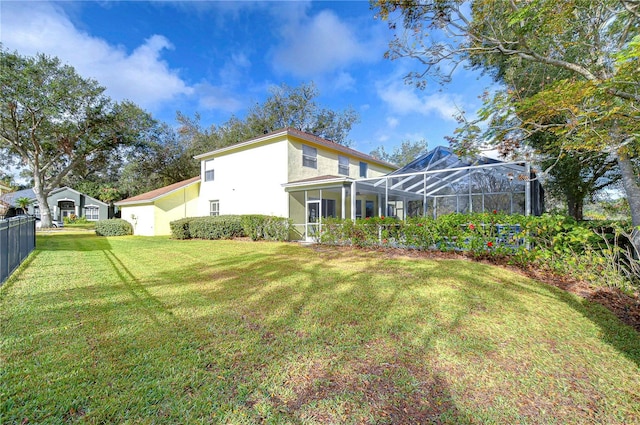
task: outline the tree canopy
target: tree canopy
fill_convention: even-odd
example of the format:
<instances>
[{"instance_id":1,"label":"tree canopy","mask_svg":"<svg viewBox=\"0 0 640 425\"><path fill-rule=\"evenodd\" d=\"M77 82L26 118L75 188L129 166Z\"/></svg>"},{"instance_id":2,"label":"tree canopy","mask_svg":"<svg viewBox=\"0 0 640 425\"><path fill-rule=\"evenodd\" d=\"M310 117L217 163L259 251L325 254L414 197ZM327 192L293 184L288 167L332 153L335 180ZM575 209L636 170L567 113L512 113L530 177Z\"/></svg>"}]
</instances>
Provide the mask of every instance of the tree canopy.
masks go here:
<instances>
[{"instance_id":1,"label":"tree canopy","mask_svg":"<svg viewBox=\"0 0 640 425\"><path fill-rule=\"evenodd\" d=\"M317 102L319 92L313 83L303 84L297 87L291 87L285 84L270 88L270 94L263 103L257 103L250 107L245 120L232 116L227 122L217 126L213 125L207 129L203 129L200 124L200 117L189 118L178 112L178 120L181 125L179 132L182 141L188 143L192 152L197 154L238 143L255 137L287 127L296 129L345 145L349 145L348 135L353 125L359 121L359 117L353 109L349 108L341 112L322 107Z\"/></svg>"},{"instance_id":2,"label":"tree canopy","mask_svg":"<svg viewBox=\"0 0 640 425\"><path fill-rule=\"evenodd\" d=\"M14 164L28 169L42 216L42 227L51 226L51 213L47 200L50 191L59 186L64 178L74 169L91 169L97 164L103 164L106 157L124 147L142 143L147 131L154 123L151 117L131 102L114 103L104 94L105 89L95 81L81 77L71 66L62 64L59 59L40 54L34 57L23 56L0 49L0 146L0 161L2 165Z\"/></svg>"},{"instance_id":3,"label":"tree canopy","mask_svg":"<svg viewBox=\"0 0 640 425\"><path fill-rule=\"evenodd\" d=\"M381 0L372 2L380 17L388 20L392 29L398 30L398 18L402 28L391 41L387 56L392 59L410 57L418 59L424 66L420 71L409 74L406 78L422 87L430 76L446 83L459 65L480 68L504 84L504 89L491 96L480 116L489 123L487 132L476 122L467 122L455 139L460 149L468 149L475 143L484 142L486 134L506 152L526 144L532 135L544 131L559 136L554 140L565 153L587 151L608 155L614 159L621 174L621 180L630 202L634 226L640 226L640 185L633 161L640 151L640 65L640 2L632 0L576 0L568 1L546 0L517 1L497 0L436 0L399 2ZM523 82L522 75L527 75L535 87L531 90L513 81Z\"/></svg>"},{"instance_id":4,"label":"tree canopy","mask_svg":"<svg viewBox=\"0 0 640 425\"><path fill-rule=\"evenodd\" d=\"M394 147L393 152L387 152L382 145L370 152L370 155L378 159L383 160L401 167L411 162L419 156L428 152L428 143L425 139L413 142L408 140L403 141L400 145Z\"/></svg>"}]
</instances>

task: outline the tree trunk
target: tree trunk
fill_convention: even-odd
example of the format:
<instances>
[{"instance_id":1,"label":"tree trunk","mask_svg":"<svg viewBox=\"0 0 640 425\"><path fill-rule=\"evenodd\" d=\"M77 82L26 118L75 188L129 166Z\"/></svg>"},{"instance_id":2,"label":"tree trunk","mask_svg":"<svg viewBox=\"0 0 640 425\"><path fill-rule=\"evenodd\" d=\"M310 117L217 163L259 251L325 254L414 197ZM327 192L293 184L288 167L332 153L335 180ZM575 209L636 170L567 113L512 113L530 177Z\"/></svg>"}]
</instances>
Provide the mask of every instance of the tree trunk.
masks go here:
<instances>
[{"instance_id":1,"label":"tree trunk","mask_svg":"<svg viewBox=\"0 0 640 425\"><path fill-rule=\"evenodd\" d=\"M568 197L567 200L568 214L572 217L577 221L583 221L583 206L584 200L581 198L577 198L571 199L571 197Z\"/></svg>"},{"instance_id":2,"label":"tree trunk","mask_svg":"<svg viewBox=\"0 0 640 425\"><path fill-rule=\"evenodd\" d=\"M640 186L638 182L638 177L634 174L633 164L626 154L618 154L617 161L621 171L622 177L622 183L630 206L633 228L631 241L636 251L636 254L640 253Z\"/></svg>"},{"instance_id":3,"label":"tree trunk","mask_svg":"<svg viewBox=\"0 0 640 425\"><path fill-rule=\"evenodd\" d=\"M34 173L34 188L33 188L36 198L38 202L41 216L41 228L48 228L52 227L52 220L50 208L48 204L48 193L44 192L42 183L39 177L40 177L39 173Z\"/></svg>"}]
</instances>

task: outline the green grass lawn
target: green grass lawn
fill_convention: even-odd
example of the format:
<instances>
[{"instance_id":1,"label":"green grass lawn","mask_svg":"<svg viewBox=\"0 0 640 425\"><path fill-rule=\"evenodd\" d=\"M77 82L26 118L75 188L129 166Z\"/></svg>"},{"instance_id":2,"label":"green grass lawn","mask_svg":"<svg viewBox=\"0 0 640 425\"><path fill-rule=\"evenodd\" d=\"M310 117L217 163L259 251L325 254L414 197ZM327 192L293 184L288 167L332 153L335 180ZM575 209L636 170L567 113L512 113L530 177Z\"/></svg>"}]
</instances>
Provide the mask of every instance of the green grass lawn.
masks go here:
<instances>
[{"instance_id":1,"label":"green grass lawn","mask_svg":"<svg viewBox=\"0 0 640 425\"><path fill-rule=\"evenodd\" d=\"M82 229L87 230L94 230L95 228L95 222L82 222L78 223L65 223L64 228L67 229L78 230Z\"/></svg>"},{"instance_id":2,"label":"green grass lawn","mask_svg":"<svg viewBox=\"0 0 640 425\"><path fill-rule=\"evenodd\" d=\"M269 424L550 423L588 423L621 424L640 423L640 337L603 308L503 269L464 260L436 260L388 258L382 253L303 247L294 244L239 241L177 241L166 238L121 237L105 239L82 231L38 234L37 250L0 291L1 356L0 395L0 424L73 423L192 424L196 423Z\"/></svg>"}]
</instances>

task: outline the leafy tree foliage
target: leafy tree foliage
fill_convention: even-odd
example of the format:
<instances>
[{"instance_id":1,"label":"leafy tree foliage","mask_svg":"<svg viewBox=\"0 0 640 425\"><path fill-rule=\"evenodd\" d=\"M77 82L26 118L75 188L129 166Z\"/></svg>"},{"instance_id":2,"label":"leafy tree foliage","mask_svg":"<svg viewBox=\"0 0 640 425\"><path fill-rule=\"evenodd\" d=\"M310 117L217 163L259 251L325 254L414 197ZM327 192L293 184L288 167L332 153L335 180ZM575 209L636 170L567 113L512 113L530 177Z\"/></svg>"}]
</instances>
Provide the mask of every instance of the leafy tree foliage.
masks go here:
<instances>
[{"instance_id":1,"label":"leafy tree foliage","mask_svg":"<svg viewBox=\"0 0 640 425\"><path fill-rule=\"evenodd\" d=\"M319 93L314 83L300 85L300 87L291 87L284 84L270 89L270 96L261 104L256 104L250 108L244 121L234 116L225 123L218 126L214 125L207 129L203 129L200 124L200 118L197 114L192 120L179 112L178 120L181 125L178 131L182 142L188 145L190 153L199 154L207 151L224 147L284 128L294 128L345 145L349 144L347 137L352 127L359 119L357 113L352 109L348 109L342 112L338 112L321 107L316 100Z\"/></svg>"},{"instance_id":2,"label":"leafy tree foliage","mask_svg":"<svg viewBox=\"0 0 640 425\"><path fill-rule=\"evenodd\" d=\"M543 167L550 167L549 177L546 181L545 187L548 193L565 201L569 215L578 221L583 220L583 211L585 202L594 202L596 194L620 181L620 174L615 162L607 155L594 155L590 153L571 151L562 154L556 158L552 157L542 161Z\"/></svg>"},{"instance_id":3,"label":"leafy tree foliage","mask_svg":"<svg viewBox=\"0 0 640 425\"><path fill-rule=\"evenodd\" d=\"M192 158L194 154L190 149L189 145L181 140L173 129L165 124L155 126L155 132L146 139L146 144L130 152L126 163L122 169L118 181L118 189L123 197L133 196L199 175L199 163Z\"/></svg>"},{"instance_id":4,"label":"leafy tree foliage","mask_svg":"<svg viewBox=\"0 0 640 425\"><path fill-rule=\"evenodd\" d=\"M33 202L34 201L30 198L26 197L20 197L15 200L15 204L22 210L22 213L26 214L28 206L32 204Z\"/></svg>"},{"instance_id":5,"label":"leafy tree foliage","mask_svg":"<svg viewBox=\"0 0 640 425\"><path fill-rule=\"evenodd\" d=\"M389 19L391 28L397 28L396 18L401 18L403 32L392 40L388 54L389 58L416 57L424 66L423 71L411 73L408 78L422 87L429 76L447 81L456 67L465 62L492 73L497 80L507 82L507 87L493 97L481 115L489 121L492 139L508 150L542 131L553 133L565 152L589 151L610 156L616 163L621 175L621 181L630 202L634 226L640 226L640 184L633 160L640 151L639 119L640 85L640 2L631 0L580 0L561 2L554 0L511 1L497 0L436 0L400 2L381 0L373 3L382 19ZM463 149L482 138L483 132L476 122L467 124L456 140ZM509 85L510 76L524 72L533 77L538 87L529 91L518 85ZM640 232L636 236L636 246L640 246Z\"/></svg>"},{"instance_id":6,"label":"leafy tree foliage","mask_svg":"<svg viewBox=\"0 0 640 425\"><path fill-rule=\"evenodd\" d=\"M0 152L0 161L4 164L18 164L28 169L34 184L34 190L42 216L42 227L51 226L51 214L47 199L51 190L59 186L64 178L74 169L84 167L90 169L97 164L101 164L109 154L120 148L140 143L152 121L151 117L130 102L114 103L104 93L104 89L94 80L81 78L71 66L63 65L58 59L42 55L27 57L0 49Z\"/></svg>"},{"instance_id":7,"label":"leafy tree foliage","mask_svg":"<svg viewBox=\"0 0 640 425\"><path fill-rule=\"evenodd\" d=\"M425 139L413 142L408 140L403 141L399 146L395 146L392 152L387 152L383 145L370 152L370 155L376 158L392 163L401 167L409 163L418 157L428 152L428 145Z\"/></svg>"}]
</instances>

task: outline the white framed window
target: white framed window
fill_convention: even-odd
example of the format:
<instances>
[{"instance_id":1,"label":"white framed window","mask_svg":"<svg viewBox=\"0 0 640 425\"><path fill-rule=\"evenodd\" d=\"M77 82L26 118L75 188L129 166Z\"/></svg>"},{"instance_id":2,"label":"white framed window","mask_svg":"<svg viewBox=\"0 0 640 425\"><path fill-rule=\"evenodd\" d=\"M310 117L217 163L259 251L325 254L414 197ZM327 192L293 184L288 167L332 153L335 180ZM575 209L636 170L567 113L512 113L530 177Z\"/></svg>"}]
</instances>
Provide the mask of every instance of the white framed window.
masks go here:
<instances>
[{"instance_id":1,"label":"white framed window","mask_svg":"<svg viewBox=\"0 0 640 425\"><path fill-rule=\"evenodd\" d=\"M305 167L313 168L317 168L317 149L306 145L303 145L302 155L303 165Z\"/></svg>"},{"instance_id":2,"label":"white framed window","mask_svg":"<svg viewBox=\"0 0 640 425\"><path fill-rule=\"evenodd\" d=\"M360 174L359 174L361 178L365 178L367 177L368 169L368 164L364 162L360 162L359 164Z\"/></svg>"},{"instance_id":3,"label":"white framed window","mask_svg":"<svg viewBox=\"0 0 640 425\"><path fill-rule=\"evenodd\" d=\"M348 176L349 174L349 158L345 156L339 155L338 158L338 174Z\"/></svg>"},{"instance_id":4,"label":"white framed window","mask_svg":"<svg viewBox=\"0 0 640 425\"><path fill-rule=\"evenodd\" d=\"M213 200L211 201L210 202L210 216L216 216L220 215L219 204L219 200Z\"/></svg>"},{"instance_id":5,"label":"white framed window","mask_svg":"<svg viewBox=\"0 0 640 425\"><path fill-rule=\"evenodd\" d=\"M85 206L84 211L84 215L87 220L95 221L99 220L99 208L96 206Z\"/></svg>"},{"instance_id":6,"label":"white framed window","mask_svg":"<svg viewBox=\"0 0 640 425\"><path fill-rule=\"evenodd\" d=\"M214 177L213 160L208 160L206 161L205 162L205 172L204 181L213 181Z\"/></svg>"}]
</instances>

